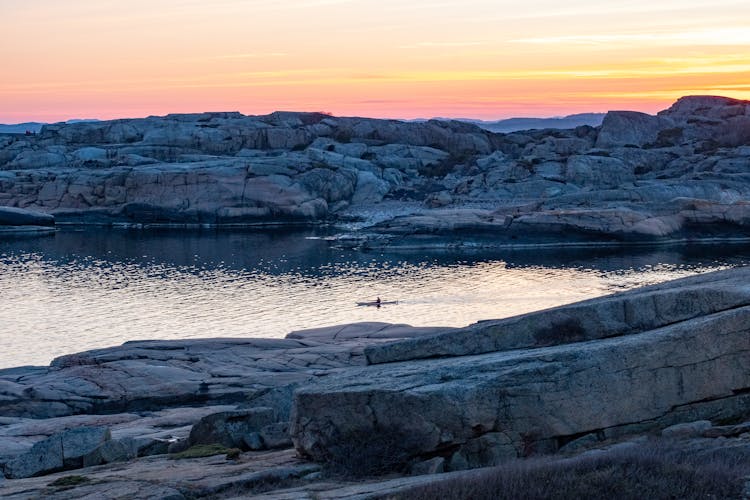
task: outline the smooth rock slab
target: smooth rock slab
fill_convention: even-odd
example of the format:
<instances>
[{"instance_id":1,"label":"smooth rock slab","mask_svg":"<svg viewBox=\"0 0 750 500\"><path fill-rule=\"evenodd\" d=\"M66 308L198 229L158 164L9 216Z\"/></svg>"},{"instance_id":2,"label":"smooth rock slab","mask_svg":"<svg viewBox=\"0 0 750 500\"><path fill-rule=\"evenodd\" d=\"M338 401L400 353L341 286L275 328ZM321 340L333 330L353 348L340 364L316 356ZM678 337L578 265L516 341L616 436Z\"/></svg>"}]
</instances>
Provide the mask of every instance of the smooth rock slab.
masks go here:
<instances>
[{"instance_id":1,"label":"smooth rock slab","mask_svg":"<svg viewBox=\"0 0 750 500\"><path fill-rule=\"evenodd\" d=\"M248 448L243 438L250 433L257 432L276 421L276 416L273 408L260 407L250 409L216 413L202 418L198 423L194 425L190 433L189 440L190 445L207 444L221 444L227 447Z\"/></svg>"},{"instance_id":2,"label":"smooth rock slab","mask_svg":"<svg viewBox=\"0 0 750 500\"><path fill-rule=\"evenodd\" d=\"M24 209L4 206L0 208L0 226L6 225L9 226L54 226L55 221L52 215Z\"/></svg>"},{"instance_id":3,"label":"smooth rock slab","mask_svg":"<svg viewBox=\"0 0 750 500\"><path fill-rule=\"evenodd\" d=\"M673 281L510 318L480 322L463 329L367 347L365 353L369 364L376 364L448 356L461 356L516 349L541 347L631 334L750 304L750 268L738 268Z\"/></svg>"},{"instance_id":4,"label":"smooth rock slab","mask_svg":"<svg viewBox=\"0 0 750 500\"><path fill-rule=\"evenodd\" d=\"M238 404L273 407L280 418L287 418L290 409L292 388L331 369L364 364L363 347L374 343L444 331L402 326L392 329L381 323L369 324L341 325L335 328L347 332L345 336L321 334L320 338L306 339L304 332L297 332L301 339L194 339L167 341L146 341L128 342L121 346L68 355L53 360L50 367L23 367L0 370L0 415L11 417L47 418L78 414L160 411L165 409L212 404Z\"/></svg>"},{"instance_id":5,"label":"smooth rock slab","mask_svg":"<svg viewBox=\"0 0 750 500\"><path fill-rule=\"evenodd\" d=\"M48 498L60 499L83 498L94 500L105 498L119 499L150 498L166 499L197 498L225 498L231 494L254 498L253 489L306 476L320 469L318 465L300 461L292 450L243 454L238 460L229 461L222 455L191 459L174 460L167 457L152 457L88 468L82 471L57 473L53 475L0 482L0 498L13 500ZM73 474L84 476L91 481L71 489L53 488L48 485L57 479Z\"/></svg>"},{"instance_id":6,"label":"smooth rock slab","mask_svg":"<svg viewBox=\"0 0 750 500\"><path fill-rule=\"evenodd\" d=\"M416 361L349 369L296 391L290 430L299 453L324 462L355 435L372 435L371 444L397 435L410 436L405 450L413 457L425 457L458 448L457 453L471 452L472 440L490 432L505 435L519 456L543 450L551 451L580 435L601 429L616 433L620 427L645 431L685 421L715 418L736 418L748 413L750 398L744 395L750 388L750 307L745 306L639 333L606 339L540 348L443 359Z\"/></svg>"}]
</instances>

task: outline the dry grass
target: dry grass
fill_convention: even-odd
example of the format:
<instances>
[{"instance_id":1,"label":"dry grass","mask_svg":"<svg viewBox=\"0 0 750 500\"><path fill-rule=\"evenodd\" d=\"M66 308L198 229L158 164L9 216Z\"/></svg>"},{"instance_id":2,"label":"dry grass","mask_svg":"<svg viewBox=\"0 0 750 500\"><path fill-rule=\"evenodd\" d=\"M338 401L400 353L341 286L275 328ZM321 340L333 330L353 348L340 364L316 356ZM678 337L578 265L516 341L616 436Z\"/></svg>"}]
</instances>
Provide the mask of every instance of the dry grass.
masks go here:
<instances>
[{"instance_id":1,"label":"dry grass","mask_svg":"<svg viewBox=\"0 0 750 500\"><path fill-rule=\"evenodd\" d=\"M337 445L329 447L324 463L324 475L332 477L358 478L379 476L387 474L404 472L411 458L410 451L417 447L420 437L405 432L399 429L364 429L348 433L344 438L337 440Z\"/></svg>"},{"instance_id":2,"label":"dry grass","mask_svg":"<svg viewBox=\"0 0 750 500\"><path fill-rule=\"evenodd\" d=\"M220 444L210 444L208 445L195 445L179 453L174 453L169 455L169 459L182 459L199 458L223 454L226 454L228 459L235 459L239 457L241 450L234 448L228 448Z\"/></svg>"},{"instance_id":3,"label":"dry grass","mask_svg":"<svg viewBox=\"0 0 750 500\"><path fill-rule=\"evenodd\" d=\"M70 475L68 476L63 476L48 484L48 486L59 488L67 489L75 487L90 482L90 479L84 476L76 475Z\"/></svg>"},{"instance_id":4,"label":"dry grass","mask_svg":"<svg viewBox=\"0 0 750 500\"><path fill-rule=\"evenodd\" d=\"M660 439L655 439L641 445L592 455L566 459L541 458L515 461L502 466L468 472L460 478L439 482L412 490L397 498L415 500L440 498L482 500L549 499L574 500L595 498L616 499L719 499L740 498L746 477L750 475L750 447L729 447L704 450L688 449L679 443Z\"/></svg>"}]
</instances>

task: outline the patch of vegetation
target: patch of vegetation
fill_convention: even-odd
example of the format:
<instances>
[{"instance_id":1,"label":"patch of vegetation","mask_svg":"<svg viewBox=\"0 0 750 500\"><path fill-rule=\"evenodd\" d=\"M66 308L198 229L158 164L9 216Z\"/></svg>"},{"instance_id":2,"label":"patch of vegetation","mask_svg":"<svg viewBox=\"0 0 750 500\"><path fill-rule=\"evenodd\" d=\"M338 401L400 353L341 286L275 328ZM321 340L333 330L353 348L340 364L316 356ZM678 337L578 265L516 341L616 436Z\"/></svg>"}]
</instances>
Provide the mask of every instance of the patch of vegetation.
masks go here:
<instances>
[{"instance_id":1,"label":"patch of vegetation","mask_svg":"<svg viewBox=\"0 0 750 500\"><path fill-rule=\"evenodd\" d=\"M651 146L656 148L671 147L675 146L679 144L683 137L683 128L679 127L674 127L676 128L672 128L661 130L658 134L656 140Z\"/></svg>"},{"instance_id":2,"label":"patch of vegetation","mask_svg":"<svg viewBox=\"0 0 750 500\"><path fill-rule=\"evenodd\" d=\"M654 439L642 445L606 452L599 455L561 459L543 458L518 460L501 466L473 471L454 479L442 481L408 491L394 498L416 500L440 498L483 500L508 500L522 498L531 500L551 499L574 500L590 498L627 499L703 499L740 498L746 477L750 472L750 450L739 448L720 448L704 451L682 448L674 442L662 439Z\"/></svg>"},{"instance_id":3,"label":"patch of vegetation","mask_svg":"<svg viewBox=\"0 0 750 500\"><path fill-rule=\"evenodd\" d=\"M195 445L179 453L170 454L168 458L175 460L182 459L199 458L218 455L222 454L226 454L227 456L236 454L239 455L240 450L233 448L228 448L220 444L210 444L206 445L203 444L199 445Z\"/></svg>"},{"instance_id":4,"label":"patch of vegetation","mask_svg":"<svg viewBox=\"0 0 750 500\"><path fill-rule=\"evenodd\" d=\"M419 174L425 177L439 178L443 178L449 173L453 172L458 166L467 164L473 161L476 156L470 152L460 152L458 153L452 153L447 157L440 161L418 167Z\"/></svg>"},{"instance_id":5,"label":"patch of vegetation","mask_svg":"<svg viewBox=\"0 0 750 500\"><path fill-rule=\"evenodd\" d=\"M63 476L48 484L48 486L60 488L72 488L84 484L88 483L91 481L88 477L77 475L70 475L68 476Z\"/></svg>"}]
</instances>

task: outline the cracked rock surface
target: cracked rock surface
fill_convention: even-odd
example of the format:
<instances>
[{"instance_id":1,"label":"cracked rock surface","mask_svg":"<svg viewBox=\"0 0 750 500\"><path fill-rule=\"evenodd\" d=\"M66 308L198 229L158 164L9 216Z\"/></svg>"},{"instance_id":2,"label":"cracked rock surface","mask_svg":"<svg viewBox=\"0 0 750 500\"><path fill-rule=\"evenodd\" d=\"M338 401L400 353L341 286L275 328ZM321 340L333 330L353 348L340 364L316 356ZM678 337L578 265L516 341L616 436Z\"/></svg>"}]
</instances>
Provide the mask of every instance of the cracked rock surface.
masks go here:
<instances>
[{"instance_id":1,"label":"cracked rock surface","mask_svg":"<svg viewBox=\"0 0 750 500\"><path fill-rule=\"evenodd\" d=\"M607 113L601 126L494 133L467 122L433 120L421 122L335 117L317 113L275 113L263 116L246 116L239 113L204 113L97 122L47 125L33 136L0 135L0 205L55 215L57 222L149 224L316 224L335 222L346 229L335 241L341 246L414 248L456 246L582 245L750 237L750 103L722 97L687 96L657 115L617 111Z\"/></svg>"},{"instance_id":2,"label":"cracked rock surface","mask_svg":"<svg viewBox=\"0 0 750 500\"><path fill-rule=\"evenodd\" d=\"M747 302L750 269L742 268L703 275L497 322L482 322L452 333L369 347L371 366L353 368L310 383L295 393L291 432L299 452L319 461L327 461L343 451L358 453L350 444L357 435L370 435L369 447L395 440L403 444L401 450L414 460L440 456L445 458L448 471L491 464L538 452L553 452L573 440L594 433L602 439L653 430L684 421L738 419L750 415L750 306Z\"/></svg>"}]
</instances>

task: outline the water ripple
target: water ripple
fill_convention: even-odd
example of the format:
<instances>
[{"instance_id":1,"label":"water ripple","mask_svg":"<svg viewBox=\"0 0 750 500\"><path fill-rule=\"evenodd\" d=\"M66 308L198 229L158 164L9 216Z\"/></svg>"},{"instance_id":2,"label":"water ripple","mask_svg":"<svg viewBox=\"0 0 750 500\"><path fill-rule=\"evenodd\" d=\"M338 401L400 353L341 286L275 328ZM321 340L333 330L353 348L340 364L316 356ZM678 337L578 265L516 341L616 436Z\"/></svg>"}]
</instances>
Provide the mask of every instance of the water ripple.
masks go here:
<instances>
[{"instance_id":1,"label":"water ripple","mask_svg":"<svg viewBox=\"0 0 750 500\"><path fill-rule=\"evenodd\" d=\"M460 255L446 256L367 254L330 250L321 240L310 240L294 234L283 237L252 234L168 234L64 232L50 239L0 242L0 360L0 367L48 363L53 357L72 352L119 344L128 340L215 337L282 337L292 330L359 321L381 321L419 325L461 326L483 319L506 317L679 277L747 263L750 252L745 248L725 249L721 255L706 255L706 251L651 251L628 256L617 253L530 255ZM357 307L354 301L371 299L398 300L400 304L377 308Z\"/></svg>"}]
</instances>

